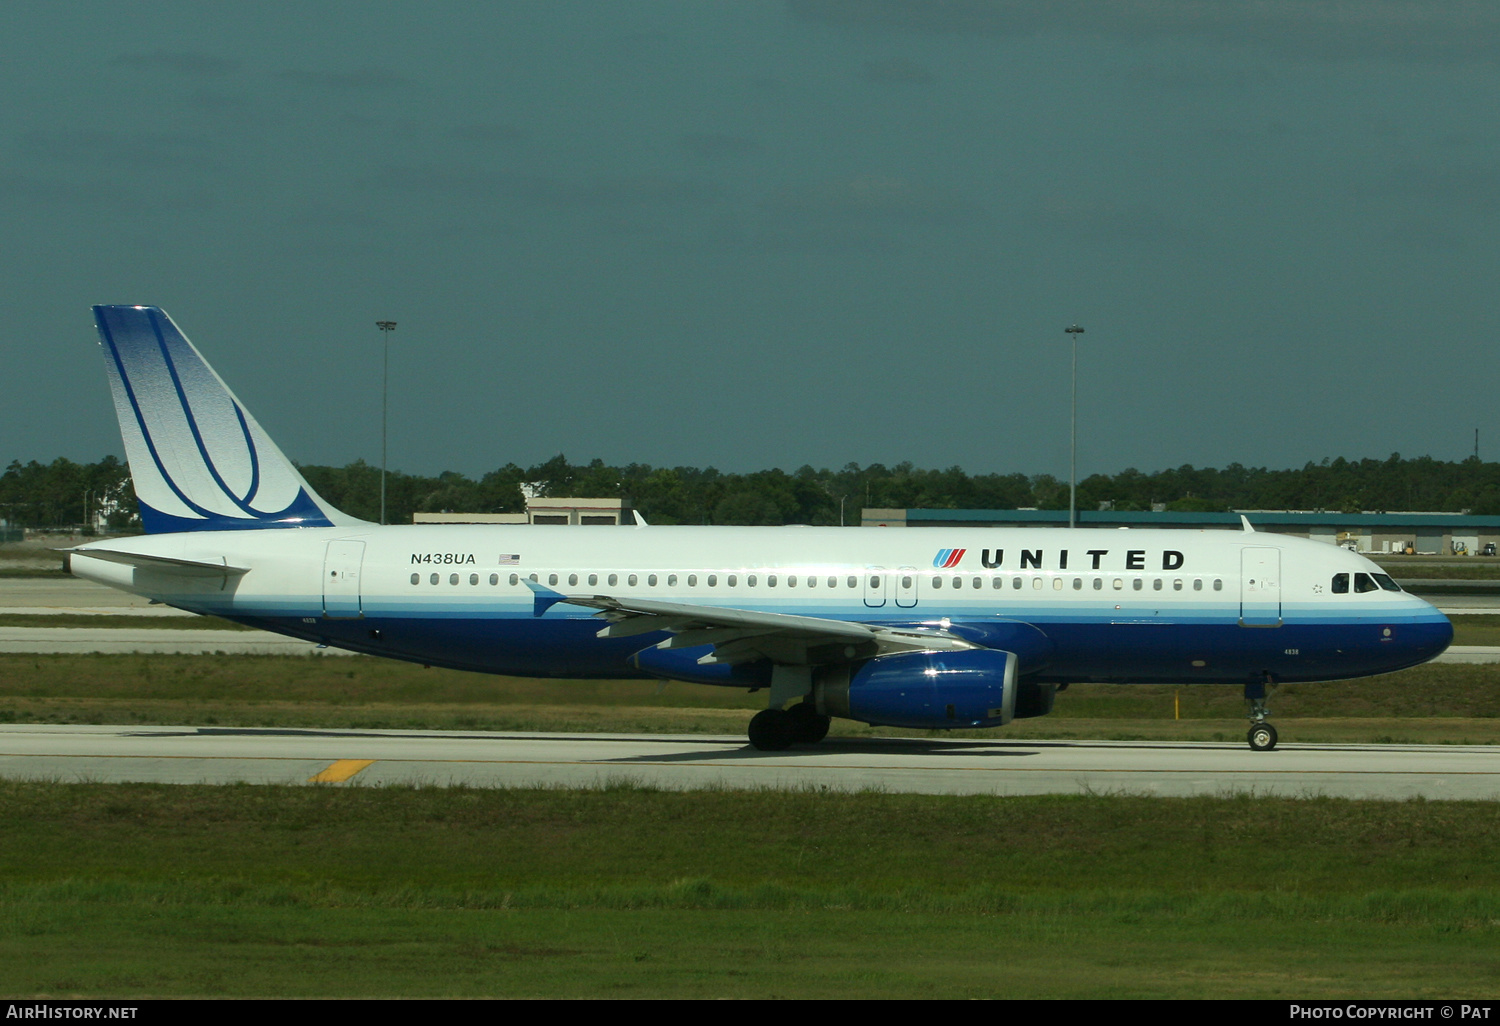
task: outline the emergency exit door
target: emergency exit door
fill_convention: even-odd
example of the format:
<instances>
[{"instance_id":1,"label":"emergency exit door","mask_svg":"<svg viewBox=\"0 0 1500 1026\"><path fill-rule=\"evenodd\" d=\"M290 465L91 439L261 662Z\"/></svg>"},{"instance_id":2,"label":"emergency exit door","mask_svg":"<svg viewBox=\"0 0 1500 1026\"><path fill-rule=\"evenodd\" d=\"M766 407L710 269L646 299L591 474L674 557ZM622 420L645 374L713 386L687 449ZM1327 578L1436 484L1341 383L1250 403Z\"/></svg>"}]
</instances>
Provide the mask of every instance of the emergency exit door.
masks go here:
<instances>
[{"instance_id":1,"label":"emergency exit door","mask_svg":"<svg viewBox=\"0 0 1500 1026\"><path fill-rule=\"evenodd\" d=\"M324 616L328 618L360 618L362 614L360 578L365 542L342 540L327 543L323 572Z\"/></svg>"}]
</instances>

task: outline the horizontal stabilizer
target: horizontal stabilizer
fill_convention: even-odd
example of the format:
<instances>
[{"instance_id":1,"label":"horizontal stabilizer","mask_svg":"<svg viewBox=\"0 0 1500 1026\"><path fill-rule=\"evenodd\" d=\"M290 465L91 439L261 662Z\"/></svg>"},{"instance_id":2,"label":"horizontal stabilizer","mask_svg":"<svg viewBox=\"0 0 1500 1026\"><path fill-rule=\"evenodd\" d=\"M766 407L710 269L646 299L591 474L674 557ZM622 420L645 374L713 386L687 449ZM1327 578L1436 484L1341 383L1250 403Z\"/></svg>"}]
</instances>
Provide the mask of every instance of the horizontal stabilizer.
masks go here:
<instances>
[{"instance_id":1,"label":"horizontal stabilizer","mask_svg":"<svg viewBox=\"0 0 1500 1026\"><path fill-rule=\"evenodd\" d=\"M236 576L246 574L251 568L231 565L221 557L219 561L186 559L90 547L80 547L62 551L75 556L82 556L159 572L188 576Z\"/></svg>"}]
</instances>

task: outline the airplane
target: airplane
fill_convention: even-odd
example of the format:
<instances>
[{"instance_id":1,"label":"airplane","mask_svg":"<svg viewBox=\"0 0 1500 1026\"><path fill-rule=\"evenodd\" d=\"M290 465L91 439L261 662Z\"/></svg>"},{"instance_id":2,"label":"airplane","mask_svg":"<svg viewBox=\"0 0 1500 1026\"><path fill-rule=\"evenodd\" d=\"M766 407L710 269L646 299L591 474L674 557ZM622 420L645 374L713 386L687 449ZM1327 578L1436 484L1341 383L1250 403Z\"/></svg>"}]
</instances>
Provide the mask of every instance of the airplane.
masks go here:
<instances>
[{"instance_id":1,"label":"airplane","mask_svg":"<svg viewBox=\"0 0 1500 1026\"><path fill-rule=\"evenodd\" d=\"M1268 719L1267 688L1282 683L1354 678L1399 670L1433 659L1452 642L1450 621L1359 554L1326 543L1255 531L1243 517L1242 531L1062 528L917 530L798 527L624 526L378 525L343 514L316 493L167 315L156 306L93 307L145 535L77 545L66 556L72 574L180 608L355 652L465 670L525 677L659 679L767 691L767 706L749 721L748 742L764 752L822 741L836 716L880 726L928 729L989 728L1051 712L1057 692L1076 682L1241 685L1248 704L1250 748L1274 750L1279 735Z\"/></svg>"}]
</instances>

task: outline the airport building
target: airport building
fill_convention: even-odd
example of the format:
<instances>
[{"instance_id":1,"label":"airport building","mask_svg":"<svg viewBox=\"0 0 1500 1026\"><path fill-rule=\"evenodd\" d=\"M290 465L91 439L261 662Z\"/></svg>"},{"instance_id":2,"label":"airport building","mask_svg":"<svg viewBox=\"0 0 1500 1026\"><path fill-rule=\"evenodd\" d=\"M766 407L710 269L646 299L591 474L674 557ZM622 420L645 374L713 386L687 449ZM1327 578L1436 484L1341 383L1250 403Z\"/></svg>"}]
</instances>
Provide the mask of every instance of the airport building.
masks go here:
<instances>
[{"instance_id":1,"label":"airport building","mask_svg":"<svg viewBox=\"0 0 1500 1026\"><path fill-rule=\"evenodd\" d=\"M627 501L616 498L576 498L570 497L548 498L527 497L526 512L490 514L470 513L415 513L413 519L415 524L526 524L549 525L613 526L633 523L632 511Z\"/></svg>"},{"instance_id":2,"label":"airport building","mask_svg":"<svg viewBox=\"0 0 1500 1026\"><path fill-rule=\"evenodd\" d=\"M1258 532L1287 534L1344 546L1366 554L1405 553L1441 555L1494 553L1500 545L1500 517L1436 512L1371 512L1347 513L1316 511L1248 510L1219 513L1117 511L1107 510L1078 510L1077 526L1099 528L1160 528L1214 530L1242 530L1242 514ZM913 509L863 508L862 527L1067 527L1068 510L1014 509L1010 510Z\"/></svg>"}]
</instances>

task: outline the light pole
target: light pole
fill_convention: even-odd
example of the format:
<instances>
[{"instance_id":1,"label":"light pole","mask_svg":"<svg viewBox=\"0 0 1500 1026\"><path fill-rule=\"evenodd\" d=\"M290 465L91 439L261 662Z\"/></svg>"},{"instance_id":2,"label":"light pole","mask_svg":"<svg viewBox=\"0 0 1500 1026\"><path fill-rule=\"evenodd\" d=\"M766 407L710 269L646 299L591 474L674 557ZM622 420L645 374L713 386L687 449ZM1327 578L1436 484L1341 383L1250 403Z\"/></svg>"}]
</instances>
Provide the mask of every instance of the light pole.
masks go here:
<instances>
[{"instance_id":1,"label":"light pole","mask_svg":"<svg viewBox=\"0 0 1500 1026\"><path fill-rule=\"evenodd\" d=\"M1076 449L1077 427L1077 336L1085 332L1083 328L1075 324L1064 330L1070 335L1072 346L1072 379L1070 461L1070 495L1069 524L1070 528L1076 528Z\"/></svg>"},{"instance_id":2,"label":"light pole","mask_svg":"<svg viewBox=\"0 0 1500 1026\"><path fill-rule=\"evenodd\" d=\"M389 335L397 326L396 321L382 320L376 322L377 328L381 331L383 340L382 424L381 496L380 505L380 524L386 524L387 436L388 384L388 343Z\"/></svg>"}]
</instances>

